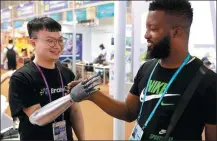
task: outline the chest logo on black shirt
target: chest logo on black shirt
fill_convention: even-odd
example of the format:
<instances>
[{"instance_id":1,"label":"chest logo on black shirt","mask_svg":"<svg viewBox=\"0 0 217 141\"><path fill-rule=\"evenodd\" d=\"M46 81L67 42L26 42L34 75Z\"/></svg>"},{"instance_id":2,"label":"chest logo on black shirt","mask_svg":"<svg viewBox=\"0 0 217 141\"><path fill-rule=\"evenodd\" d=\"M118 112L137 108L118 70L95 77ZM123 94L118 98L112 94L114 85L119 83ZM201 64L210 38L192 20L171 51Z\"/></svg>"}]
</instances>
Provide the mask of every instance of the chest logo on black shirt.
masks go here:
<instances>
[{"instance_id":1,"label":"chest logo on black shirt","mask_svg":"<svg viewBox=\"0 0 217 141\"><path fill-rule=\"evenodd\" d=\"M65 89L60 87L61 88L52 88L50 89L51 95L56 93L60 93L61 91L61 93L65 91ZM40 95L42 96L43 95L47 95L48 97L48 93L47 88L42 88L40 91Z\"/></svg>"},{"instance_id":2,"label":"chest logo on black shirt","mask_svg":"<svg viewBox=\"0 0 217 141\"><path fill-rule=\"evenodd\" d=\"M154 99L159 99L163 93L166 88L167 84L167 83L159 81L151 80L150 79L150 84L148 88L148 93L150 93L146 95L145 102L148 101L150 101ZM145 88L144 88L141 93L140 96L140 101L143 102L144 100L144 96ZM167 93L163 96L165 97L180 96L180 94L169 94ZM172 103L165 103L162 99L161 106L166 106L175 105Z\"/></svg>"}]
</instances>

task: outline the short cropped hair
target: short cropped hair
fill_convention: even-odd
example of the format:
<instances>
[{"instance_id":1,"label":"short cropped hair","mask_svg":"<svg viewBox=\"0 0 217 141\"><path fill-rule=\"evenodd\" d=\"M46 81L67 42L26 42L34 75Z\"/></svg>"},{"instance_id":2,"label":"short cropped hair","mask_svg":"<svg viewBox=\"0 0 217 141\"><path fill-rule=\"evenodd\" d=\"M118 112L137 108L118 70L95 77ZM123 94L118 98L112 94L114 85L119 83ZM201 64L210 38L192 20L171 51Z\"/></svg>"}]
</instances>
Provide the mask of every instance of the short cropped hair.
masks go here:
<instances>
[{"instance_id":1,"label":"short cropped hair","mask_svg":"<svg viewBox=\"0 0 217 141\"><path fill-rule=\"evenodd\" d=\"M188 28L190 30L191 25L193 21L193 8L191 7L191 3L187 0L154 0L150 3L149 7L149 11L153 11L160 10L165 11L165 13L173 17L175 18L167 23L171 24L171 26L178 26Z\"/></svg>"},{"instance_id":2,"label":"short cropped hair","mask_svg":"<svg viewBox=\"0 0 217 141\"><path fill-rule=\"evenodd\" d=\"M28 22L27 27L28 33L30 38L34 38L36 36L35 34L41 30L45 29L46 30L52 32L57 32L61 31L61 25L56 21L49 17L41 17L39 18L35 18L32 20Z\"/></svg>"}]
</instances>

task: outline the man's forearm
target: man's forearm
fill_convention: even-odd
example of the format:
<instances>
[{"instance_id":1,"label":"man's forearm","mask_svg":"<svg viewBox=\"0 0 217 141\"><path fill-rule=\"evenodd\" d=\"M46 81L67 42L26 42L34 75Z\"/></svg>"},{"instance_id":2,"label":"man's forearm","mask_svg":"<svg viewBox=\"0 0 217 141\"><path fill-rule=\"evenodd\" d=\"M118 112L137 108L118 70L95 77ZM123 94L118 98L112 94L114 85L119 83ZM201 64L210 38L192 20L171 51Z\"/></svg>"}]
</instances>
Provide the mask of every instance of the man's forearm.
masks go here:
<instances>
[{"instance_id":1,"label":"man's forearm","mask_svg":"<svg viewBox=\"0 0 217 141\"><path fill-rule=\"evenodd\" d=\"M1 76L1 83L3 83L6 79L11 77L14 72L15 71L10 71L3 73Z\"/></svg>"},{"instance_id":2,"label":"man's forearm","mask_svg":"<svg viewBox=\"0 0 217 141\"><path fill-rule=\"evenodd\" d=\"M89 100L93 102L98 106L105 112L111 116L125 121L132 121L132 119L131 119L129 111L125 102L119 101L112 98L106 95L99 91L92 94L94 95L90 97L92 98Z\"/></svg>"},{"instance_id":3,"label":"man's forearm","mask_svg":"<svg viewBox=\"0 0 217 141\"><path fill-rule=\"evenodd\" d=\"M1 83L3 83L8 77L8 75L6 74L2 74L1 77Z\"/></svg>"},{"instance_id":4,"label":"man's forearm","mask_svg":"<svg viewBox=\"0 0 217 141\"><path fill-rule=\"evenodd\" d=\"M80 140L85 140L85 135L84 126L84 122L82 114L80 107L78 103L74 103L71 107L71 114L70 112L71 117L71 121L73 129L79 141Z\"/></svg>"},{"instance_id":5,"label":"man's forearm","mask_svg":"<svg viewBox=\"0 0 217 141\"><path fill-rule=\"evenodd\" d=\"M208 141L216 141L217 139L216 130L217 132L216 128L217 129L216 125L217 127L217 125L205 124L205 139Z\"/></svg>"}]
</instances>

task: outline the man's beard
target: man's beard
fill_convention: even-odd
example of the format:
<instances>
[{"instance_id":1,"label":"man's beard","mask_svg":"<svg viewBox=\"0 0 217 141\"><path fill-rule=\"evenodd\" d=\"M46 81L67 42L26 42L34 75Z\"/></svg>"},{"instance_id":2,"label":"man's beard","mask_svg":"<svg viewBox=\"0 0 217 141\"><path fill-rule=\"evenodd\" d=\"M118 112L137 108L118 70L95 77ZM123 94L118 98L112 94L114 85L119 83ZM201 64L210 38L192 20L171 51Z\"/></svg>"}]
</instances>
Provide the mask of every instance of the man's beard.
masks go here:
<instances>
[{"instance_id":1,"label":"man's beard","mask_svg":"<svg viewBox=\"0 0 217 141\"><path fill-rule=\"evenodd\" d=\"M166 36L157 43L155 45L154 43L152 47L153 48L149 47L148 46L147 53L146 59L150 59L154 58L161 59L167 58L170 54L170 38L168 34L167 36Z\"/></svg>"}]
</instances>

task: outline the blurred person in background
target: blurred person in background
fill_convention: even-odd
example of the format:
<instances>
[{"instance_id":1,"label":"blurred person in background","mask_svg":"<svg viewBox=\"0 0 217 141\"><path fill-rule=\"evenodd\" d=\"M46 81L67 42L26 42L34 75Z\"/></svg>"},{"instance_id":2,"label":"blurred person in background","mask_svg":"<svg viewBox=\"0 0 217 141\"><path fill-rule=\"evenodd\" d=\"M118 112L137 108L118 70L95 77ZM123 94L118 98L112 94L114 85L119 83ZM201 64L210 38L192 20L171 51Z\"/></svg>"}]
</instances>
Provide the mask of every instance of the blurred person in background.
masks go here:
<instances>
[{"instance_id":1,"label":"blurred person in background","mask_svg":"<svg viewBox=\"0 0 217 141\"><path fill-rule=\"evenodd\" d=\"M8 70L15 70L17 66L17 59L16 59L18 55L18 53L16 47L15 47L12 39L10 39L8 43L8 46L4 48L3 53L3 62L4 64L7 59L7 66Z\"/></svg>"}]
</instances>

